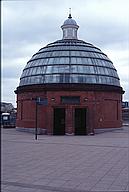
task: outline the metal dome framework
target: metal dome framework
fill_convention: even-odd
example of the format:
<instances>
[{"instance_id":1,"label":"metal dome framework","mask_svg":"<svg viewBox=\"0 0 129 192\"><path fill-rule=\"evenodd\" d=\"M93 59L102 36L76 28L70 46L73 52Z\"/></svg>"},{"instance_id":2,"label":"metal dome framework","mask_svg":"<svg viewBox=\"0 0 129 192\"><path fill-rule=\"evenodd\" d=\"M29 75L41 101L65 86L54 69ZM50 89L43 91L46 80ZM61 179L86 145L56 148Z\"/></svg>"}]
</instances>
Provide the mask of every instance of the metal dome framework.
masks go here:
<instances>
[{"instance_id":1,"label":"metal dome framework","mask_svg":"<svg viewBox=\"0 0 129 192\"><path fill-rule=\"evenodd\" d=\"M96 84L111 85L120 87L119 78L117 72L109 58L98 48L91 44L81 40L78 40L77 35L77 31L79 27L74 19L72 19L70 12L68 19L64 21L63 25L61 27L63 31L63 40L58 40L54 42L49 44L45 47L42 48L35 54L32 57L27 63L26 67L25 67L21 76L19 86L38 84L53 84L58 83L64 84L68 83L73 84L71 83L82 84Z\"/></svg>"},{"instance_id":2,"label":"metal dome framework","mask_svg":"<svg viewBox=\"0 0 129 192\"><path fill-rule=\"evenodd\" d=\"M27 85L37 84L54 83L81 83L102 84L120 86L119 79L117 72L112 63L106 55L99 49L91 44L85 42L81 40L65 39L59 40L53 43L48 44L46 47L42 48L35 54L32 57L28 62L26 66L23 71L22 75L20 79L20 86Z\"/></svg>"}]
</instances>

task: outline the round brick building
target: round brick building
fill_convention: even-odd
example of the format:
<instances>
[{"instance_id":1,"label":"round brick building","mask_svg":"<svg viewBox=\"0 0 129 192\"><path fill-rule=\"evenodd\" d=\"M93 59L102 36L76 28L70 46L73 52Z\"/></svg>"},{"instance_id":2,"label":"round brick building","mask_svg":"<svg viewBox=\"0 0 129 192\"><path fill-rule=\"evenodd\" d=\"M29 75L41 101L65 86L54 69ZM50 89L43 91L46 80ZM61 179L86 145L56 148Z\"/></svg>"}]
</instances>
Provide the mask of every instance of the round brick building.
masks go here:
<instances>
[{"instance_id":1,"label":"round brick building","mask_svg":"<svg viewBox=\"0 0 129 192\"><path fill-rule=\"evenodd\" d=\"M39 131L46 134L59 135L83 135L92 134L98 130L103 129L121 127L122 123L121 101L122 99L123 90L120 84L117 72L111 60L98 48L91 44L77 38L77 31L79 27L74 19L73 20L70 13L68 18L61 27L63 31L63 38L47 45L39 50L27 63L23 71L20 79L20 83L15 92L17 95L17 123L16 125L17 129L31 131L37 126Z\"/></svg>"}]
</instances>

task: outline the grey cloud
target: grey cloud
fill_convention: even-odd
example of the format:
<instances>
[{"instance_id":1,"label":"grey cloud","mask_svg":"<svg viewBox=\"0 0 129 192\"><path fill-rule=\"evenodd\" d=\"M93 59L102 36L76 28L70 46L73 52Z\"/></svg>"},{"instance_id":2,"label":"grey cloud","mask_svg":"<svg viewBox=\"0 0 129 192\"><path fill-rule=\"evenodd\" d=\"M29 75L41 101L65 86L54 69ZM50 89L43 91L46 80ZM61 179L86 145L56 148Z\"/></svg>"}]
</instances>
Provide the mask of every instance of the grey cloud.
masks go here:
<instances>
[{"instance_id":1,"label":"grey cloud","mask_svg":"<svg viewBox=\"0 0 129 192\"><path fill-rule=\"evenodd\" d=\"M90 42L93 42L95 44L99 44L101 46L109 46L107 45L118 43L116 42L123 43L123 41L127 42L128 38L128 33L126 33L126 26L119 26L119 25L114 23L110 23L108 26L107 23L101 23L99 24L95 23L97 24L90 24L87 26L86 24L85 28L83 23L82 28L83 28L82 31L80 33L82 36L84 38Z\"/></svg>"},{"instance_id":2,"label":"grey cloud","mask_svg":"<svg viewBox=\"0 0 129 192\"><path fill-rule=\"evenodd\" d=\"M15 30L14 30L13 26L5 26L3 32L3 41L6 43L15 43L19 44L19 39L26 43L26 44L31 42L32 43L40 41L44 39L49 39L49 37L51 37L51 34L53 30L55 35L56 33L56 29L54 29L54 26L56 26L55 22L53 20L53 25L48 25L48 20L50 23L49 19L47 19L43 22L45 27L42 26L41 21L36 21L33 23L29 23L25 22L24 24L20 25L20 23L15 25Z\"/></svg>"},{"instance_id":3,"label":"grey cloud","mask_svg":"<svg viewBox=\"0 0 129 192\"><path fill-rule=\"evenodd\" d=\"M10 66L6 67L7 66L3 67L2 74L1 73L2 77L9 79L19 79L19 78L21 75L23 66L13 66L15 67Z\"/></svg>"},{"instance_id":4,"label":"grey cloud","mask_svg":"<svg viewBox=\"0 0 129 192\"><path fill-rule=\"evenodd\" d=\"M122 48L124 52L124 50L128 41L129 27L129 23L125 20L121 20L122 16L117 13L122 13L124 10L116 11L121 4L117 0L117 7L114 1L106 1L96 0L92 1L86 0L80 0L78 4L78 0L66 0L62 1L58 0L51 1L51 0L46 1L8 1L2 2L3 6L2 10L3 10L4 17L2 17L2 54L4 66L3 71L3 78L9 79L16 78L18 83L22 71L26 63L16 64L15 59L26 58L30 57L42 47L43 47L49 43L57 40L62 38L62 32L60 28L64 21L68 15L68 8L72 6L72 13L73 17L77 22L80 27L78 33L78 38L93 44L101 49L101 50L109 48L110 50L114 50L114 45L118 43L124 46ZM112 10L108 9L100 10L98 9L104 2L112 5ZM120 65L127 62L129 58L124 58L119 60ZM15 64L10 66L8 65L9 59L11 62L15 61ZM123 75L121 78L122 82L126 82L127 80ZM128 86L124 83L125 89L128 90ZM127 1L125 0L124 7L126 6ZM4 84L6 89L7 86L6 81ZM115 47L117 52L118 47ZM34 47L36 44L36 48Z\"/></svg>"}]
</instances>

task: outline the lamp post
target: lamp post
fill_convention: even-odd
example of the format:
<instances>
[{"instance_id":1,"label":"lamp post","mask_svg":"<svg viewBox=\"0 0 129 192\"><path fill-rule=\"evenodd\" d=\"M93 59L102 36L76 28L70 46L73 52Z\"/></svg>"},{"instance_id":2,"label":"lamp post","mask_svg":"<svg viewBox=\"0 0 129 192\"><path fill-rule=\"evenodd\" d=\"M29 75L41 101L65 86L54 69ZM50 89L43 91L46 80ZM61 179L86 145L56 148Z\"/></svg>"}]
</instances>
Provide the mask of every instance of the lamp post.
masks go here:
<instances>
[{"instance_id":1,"label":"lamp post","mask_svg":"<svg viewBox=\"0 0 129 192\"><path fill-rule=\"evenodd\" d=\"M48 100L49 99L45 98L35 97L37 98L33 98L31 99L35 101L35 140L37 140L38 130L38 105L40 105L47 106L48 104Z\"/></svg>"},{"instance_id":2,"label":"lamp post","mask_svg":"<svg viewBox=\"0 0 129 192\"><path fill-rule=\"evenodd\" d=\"M36 108L35 121L35 140L37 140L38 128L38 105L40 102L40 97L37 97L36 100Z\"/></svg>"}]
</instances>

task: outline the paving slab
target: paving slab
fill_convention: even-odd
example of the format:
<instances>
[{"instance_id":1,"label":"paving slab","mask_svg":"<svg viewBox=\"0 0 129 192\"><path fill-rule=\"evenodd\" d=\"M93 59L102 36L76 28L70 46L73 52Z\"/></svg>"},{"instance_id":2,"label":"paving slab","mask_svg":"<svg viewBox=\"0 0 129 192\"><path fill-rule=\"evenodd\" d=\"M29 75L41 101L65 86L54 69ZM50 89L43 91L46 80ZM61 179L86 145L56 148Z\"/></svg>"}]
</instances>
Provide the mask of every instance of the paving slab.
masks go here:
<instances>
[{"instance_id":1,"label":"paving slab","mask_svg":"<svg viewBox=\"0 0 129 192\"><path fill-rule=\"evenodd\" d=\"M2 172L2 192L36 192L71 192L108 191L129 191L129 128L127 125L120 130L119 130L97 134L93 136L56 136L38 135L38 140L35 140L34 134L23 132L19 132L14 129L2 129L1 132L2 154L1 158Z\"/></svg>"}]
</instances>

